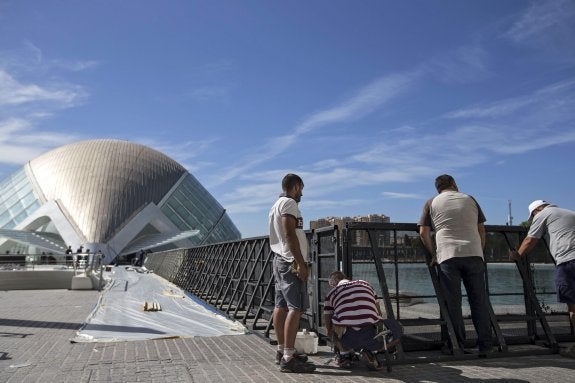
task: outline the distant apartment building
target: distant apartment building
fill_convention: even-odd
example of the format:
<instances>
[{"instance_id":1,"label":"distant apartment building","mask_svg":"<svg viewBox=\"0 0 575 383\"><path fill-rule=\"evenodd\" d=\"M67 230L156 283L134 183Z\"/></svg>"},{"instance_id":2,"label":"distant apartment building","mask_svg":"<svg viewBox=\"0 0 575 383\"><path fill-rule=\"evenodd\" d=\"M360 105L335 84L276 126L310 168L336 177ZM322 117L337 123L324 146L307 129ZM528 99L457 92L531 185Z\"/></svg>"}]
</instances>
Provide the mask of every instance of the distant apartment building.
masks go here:
<instances>
[{"instance_id":1,"label":"distant apartment building","mask_svg":"<svg viewBox=\"0 0 575 383\"><path fill-rule=\"evenodd\" d=\"M343 234L343 230L348 222L358 222L381 223L390 223L390 217L382 214L369 214L364 216L346 217L332 217L318 218L320 219L310 221L310 229L317 229L322 227L333 226L337 225L341 237ZM365 247L371 246L370 245L368 234L366 230L358 230L353 232L355 237L352 240L352 246ZM384 247L385 245L390 243L390 232L386 231L382 232L378 232L376 242L378 247Z\"/></svg>"}]
</instances>

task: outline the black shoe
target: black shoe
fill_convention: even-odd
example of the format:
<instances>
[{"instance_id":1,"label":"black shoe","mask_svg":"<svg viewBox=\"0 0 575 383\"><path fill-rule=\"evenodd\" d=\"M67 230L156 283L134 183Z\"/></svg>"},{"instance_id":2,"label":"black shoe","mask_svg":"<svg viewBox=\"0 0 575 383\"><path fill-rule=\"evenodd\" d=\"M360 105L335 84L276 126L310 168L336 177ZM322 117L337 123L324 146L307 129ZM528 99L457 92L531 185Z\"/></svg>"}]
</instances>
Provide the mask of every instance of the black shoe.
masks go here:
<instances>
[{"instance_id":1,"label":"black shoe","mask_svg":"<svg viewBox=\"0 0 575 383\"><path fill-rule=\"evenodd\" d=\"M314 364L310 363L303 362L294 357L287 362L282 358L280 362L280 372L303 373L312 373L316 368Z\"/></svg>"},{"instance_id":2,"label":"black shoe","mask_svg":"<svg viewBox=\"0 0 575 383\"><path fill-rule=\"evenodd\" d=\"M441 348L441 353L445 355L454 355L454 352L452 348L449 344L443 344L443 346ZM460 345L460 348L463 354L472 354L473 352L467 349L462 345Z\"/></svg>"},{"instance_id":3,"label":"black shoe","mask_svg":"<svg viewBox=\"0 0 575 383\"><path fill-rule=\"evenodd\" d=\"M571 346L563 348L560 349L559 354L564 357L571 358L575 358L575 345L571 345Z\"/></svg>"},{"instance_id":4,"label":"black shoe","mask_svg":"<svg viewBox=\"0 0 575 383\"><path fill-rule=\"evenodd\" d=\"M453 355L453 351L451 347L449 345L445 344L441 347L441 353L445 355Z\"/></svg>"},{"instance_id":5,"label":"black shoe","mask_svg":"<svg viewBox=\"0 0 575 383\"><path fill-rule=\"evenodd\" d=\"M353 354L350 353L343 355L340 354L335 357L336 362L337 366L344 369L351 368L353 365L352 359L352 355Z\"/></svg>"},{"instance_id":6,"label":"black shoe","mask_svg":"<svg viewBox=\"0 0 575 383\"><path fill-rule=\"evenodd\" d=\"M308 361L308 357L307 355L303 353L295 352L293 356L298 359L302 362L306 362ZM279 365L281 360L283 357L283 352L282 352L278 350L276 353L276 364L278 364Z\"/></svg>"},{"instance_id":7,"label":"black shoe","mask_svg":"<svg viewBox=\"0 0 575 383\"><path fill-rule=\"evenodd\" d=\"M491 355L497 352L497 350L492 347L486 347L488 348L479 349L479 353L478 354L479 358L488 358L490 354Z\"/></svg>"}]
</instances>

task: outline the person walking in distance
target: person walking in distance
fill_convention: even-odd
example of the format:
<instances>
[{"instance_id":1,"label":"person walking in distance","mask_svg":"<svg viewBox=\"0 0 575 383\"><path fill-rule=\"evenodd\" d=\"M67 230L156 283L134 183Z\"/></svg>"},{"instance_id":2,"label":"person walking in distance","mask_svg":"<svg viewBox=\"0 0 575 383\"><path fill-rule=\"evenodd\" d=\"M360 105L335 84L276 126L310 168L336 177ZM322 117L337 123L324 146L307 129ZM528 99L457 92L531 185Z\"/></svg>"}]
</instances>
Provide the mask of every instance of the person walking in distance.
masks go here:
<instances>
[{"instance_id":1,"label":"person walking in distance","mask_svg":"<svg viewBox=\"0 0 575 383\"><path fill-rule=\"evenodd\" d=\"M485 281L485 267L483 257L483 250L485 243L485 232L484 223L486 219L477 201L469 195L459 192L457 185L452 176L446 174L436 177L435 186L439 194L425 203L422 214L418 223L420 237L426 249L432 256L433 263L437 263L439 267L439 276L446 300L447 307L454 329L457 340L462 348L466 337L462 309L461 281L463 281L468 297L472 320L478 336L479 357L483 357L492 352L492 335ZM431 235L432 227L435 232L435 245ZM449 345L453 350L454 345Z\"/></svg>"},{"instance_id":2,"label":"person walking in distance","mask_svg":"<svg viewBox=\"0 0 575 383\"><path fill-rule=\"evenodd\" d=\"M309 373L315 371L315 365L307 362L307 355L295 352L295 341L299 327L301 315L308 305L307 289L308 269L306 261L308 254L308 246L303 226L303 219L298 205L303 195L304 182L297 174L287 174L282 181L282 194L269 211L269 236L270 248L274 252L273 267L275 282L275 305L273 315L273 323L278 345L276 360L282 372Z\"/></svg>"}]
</instances>

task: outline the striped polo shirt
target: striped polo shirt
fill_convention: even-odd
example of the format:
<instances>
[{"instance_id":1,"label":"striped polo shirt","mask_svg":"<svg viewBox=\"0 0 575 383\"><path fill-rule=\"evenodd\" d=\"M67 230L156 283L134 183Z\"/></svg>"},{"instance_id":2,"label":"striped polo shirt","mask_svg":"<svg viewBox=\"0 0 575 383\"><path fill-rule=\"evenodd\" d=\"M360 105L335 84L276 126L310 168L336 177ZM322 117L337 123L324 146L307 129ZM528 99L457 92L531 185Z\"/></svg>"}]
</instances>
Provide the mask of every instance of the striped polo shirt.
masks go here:
<instances>
[{"instance_id":1,"label":"striped polo shirt","mask_svg":"<svg viewBox=\"0 0 575 383\"><path fill-rule=\"evenodd\" d=\"M327 295L324 304L324 314L331 315L333 324L343 326L359 327L367 325L374 324L383 319L378 314L376 307L376 296L374 291L368 282L361 280L354 280L352 281L344 279L339 282L337 286L330 291Z\"/></svg>"}]
</instances>

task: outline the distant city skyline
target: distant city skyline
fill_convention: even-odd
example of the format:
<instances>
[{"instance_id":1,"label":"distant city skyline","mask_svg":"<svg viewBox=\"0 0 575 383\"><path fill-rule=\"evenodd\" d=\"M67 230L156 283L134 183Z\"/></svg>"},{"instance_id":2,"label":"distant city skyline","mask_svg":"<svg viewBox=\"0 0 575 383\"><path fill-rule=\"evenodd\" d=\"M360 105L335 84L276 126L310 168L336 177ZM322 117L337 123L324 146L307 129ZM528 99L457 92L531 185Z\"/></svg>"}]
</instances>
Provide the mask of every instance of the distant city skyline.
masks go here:
<instances>
[{"instance_id":1,"label":"distant city skyline","mask_svg":"<svg viewBox=\"0 0 575 383\"><path fill-rule=\"evenodd\" d=\"M310 220L309 225L310 229L314 229L320 227L324 227L328 225L336 225L341 223L350 222L376 222L380 223L385 222L390 222L390 217L384 214L372 213L367 215L345 216L331 216L323 217L312 220Z\"/></svg>"},{"instance_id":2,"label":"distant city skyline","mask_svg":"<svg viewBox=\"0 0 575 383\"><path fill-rule=\"evenodd\" d=\"M461 191L475 196L491 225L505 225L509 218L508 203L511 199L514 225L527 220L529 202L540 199L575 210L573 167L575 148L575 2L571 0L486 0L482 1L438 0L292 1L288 2L201 0L95 2L84 0L56 1L0 1L0 180L41 154L65 144L92 139L126 139L156 149L183 165L224 207L244 238L268 235L268 211L281 191L281 178L287 173L298 173L306 183L300 206L305 221L331 216L358 216L382 211L394 222L417 222L425 200L435 195L434 178L443 173L454 175Z\"/></svg>"},{"instance_id":3,"label":"distant city skyline","mask_svg":"<svg viewBox=\"0 0 575 383\"><path fill-rule=\"evenodd\" d=\"M367 214L367 215L336 217L325 217L310 221L309 229L317 229L322 227L337 226L341 238L342 234L347 222L385 223L389 223L391 218L383 214ZM370 246L370 241L368 233L362 230L354 232L353 245L358 246L363 246L365 247ZM389 232L377 233L377 238L374 239L376 244L379 246L389 243Z\"/></svg>"}]
</instances>

